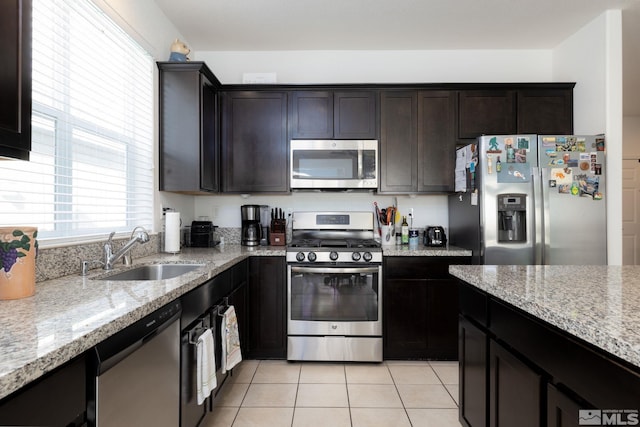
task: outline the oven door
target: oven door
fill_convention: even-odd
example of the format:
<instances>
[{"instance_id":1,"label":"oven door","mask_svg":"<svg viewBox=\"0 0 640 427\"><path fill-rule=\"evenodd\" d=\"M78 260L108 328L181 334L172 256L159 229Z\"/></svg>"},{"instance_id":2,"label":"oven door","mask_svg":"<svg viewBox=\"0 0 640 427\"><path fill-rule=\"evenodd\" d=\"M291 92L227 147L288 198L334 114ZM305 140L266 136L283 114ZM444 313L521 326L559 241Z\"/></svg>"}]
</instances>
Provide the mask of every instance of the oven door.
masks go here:
<instances>
[{"instance_id":1,"label":"oven door","mask_svg":"<svg viewBox=\"0 0 640 427\"><path fill-rule=\"evenodd\" d=\"M382 265L360 267L333 265L308 267L288 265L288 335L382 336Z\"/></svg>"},{"instance_id":2,"label":"oven door","mask_svg":"<svg viewBox=\"0 0 640 427\"><path fill-rule=\"evenodd\" d=\"M291 168L290 181L292 189L354 188L373 189L377 188L378 164L377 156L378 144L377 140L291 140Z\"/></svg>"}]
</instances>

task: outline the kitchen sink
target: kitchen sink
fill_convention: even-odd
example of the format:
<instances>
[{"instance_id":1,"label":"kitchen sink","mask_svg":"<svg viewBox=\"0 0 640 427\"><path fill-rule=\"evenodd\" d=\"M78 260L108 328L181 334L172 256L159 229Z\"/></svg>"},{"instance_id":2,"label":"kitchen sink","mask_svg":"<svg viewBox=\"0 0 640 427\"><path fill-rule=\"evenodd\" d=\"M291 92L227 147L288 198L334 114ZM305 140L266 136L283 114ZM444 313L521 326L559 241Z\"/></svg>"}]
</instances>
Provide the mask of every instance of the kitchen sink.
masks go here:
<instances>
[{"instance_id":1,"label":"kitchen sink","mask_svg":"<svg viewBox=\"0 0 640 427\"><path fill-rule=\"evenodd\" d=\"M99 280L119 281L132 280L160 280L174 278L204 266L204 264L154 264L150 265L144 265L128 270L122 272L99 278Z\"/></svg>"}]
</instances>

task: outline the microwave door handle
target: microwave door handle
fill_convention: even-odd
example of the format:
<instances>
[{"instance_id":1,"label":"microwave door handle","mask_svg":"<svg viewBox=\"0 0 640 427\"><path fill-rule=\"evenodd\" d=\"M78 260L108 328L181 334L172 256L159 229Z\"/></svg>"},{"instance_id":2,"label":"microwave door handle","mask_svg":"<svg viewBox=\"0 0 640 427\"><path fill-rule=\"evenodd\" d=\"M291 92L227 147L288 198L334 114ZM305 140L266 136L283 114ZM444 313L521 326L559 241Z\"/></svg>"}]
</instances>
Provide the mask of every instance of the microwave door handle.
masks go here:
<instances>
[{"instance_id":1,"label":"microwave door handle","mask_svg":"<svg viewBox=\"0 0 640 427\"><path fill-rule=\"evenodd\" d=\"M364 178L363 173L363 151L364 150L360 149L358 151L358 179L362 179Z\"/></svg>"}]
</instances>

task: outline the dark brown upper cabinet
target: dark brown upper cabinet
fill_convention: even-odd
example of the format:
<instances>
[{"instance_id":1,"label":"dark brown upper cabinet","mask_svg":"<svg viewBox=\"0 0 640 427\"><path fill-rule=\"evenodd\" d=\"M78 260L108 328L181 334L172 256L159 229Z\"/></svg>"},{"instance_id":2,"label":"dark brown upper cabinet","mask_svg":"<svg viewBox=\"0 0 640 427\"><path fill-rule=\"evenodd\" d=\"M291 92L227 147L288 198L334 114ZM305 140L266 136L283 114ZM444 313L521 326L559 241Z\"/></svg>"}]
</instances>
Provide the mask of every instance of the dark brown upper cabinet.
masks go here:
<instances>
[{"instance_id":1,"label":"dark brown upper cabinet","mask_svg":"<svg viewBox=\"0 0 640 427\"><path fill-rule=\"evenodd\" d=\"M456 91L396 91L390 90L381 92L380 160L381 158L380 193L438 193L453 191L455 162L456 96Z\"/></svg>"},{"instance_id":2,"label":"dark brown upper cabinet","mask_svg":"<svg viewBox=\"0 0 640 427\"><path fill-rule=\"evenodd\" d=\"M573 134L573 91L571 87L567 89L525 89L517 91L517 132L523 134L533 133L538 134Z\"/></svg>"},{"instance_id":3,"label":"dark brown upper cabinet","mask_svg":"<svg viewBox=\"0 0 640 427\"><path fill-rule=\"evenodd\" d=\"M344 92L334 92L334 138L339 139L376 139L377 133L377 92L373 91L344 91Z\"/></svg>"},{"instance_id":4,"label":"dark brown upper cabinet","mask_svg":"<svg viewBox=\"0 0 640 427\"><path fill-rule=\"evenodd\" d=\"M396 91L390 90L381 92L380 99L381 120L380 131L380 192L393 193L403 193L416 192L418 184L418 143L417 139L418 123L418 91Z\"/></svg>"},{"instance_id":5,"label":"dark brown upper cabinet","mask_svg":"<svg viewBox=\"0 0 640 427\"><path fill-rule=\"evenodd\" d=\"M333 91L329 90L323 91L306 90L291 92L290 123L290 138L295 139L377 139L377 91Z\"/></svg>"},{"instance_id":6,"label":"dark brown upper cabinet","mask_svg":"<svg viewBox=\"0 0 640 427\"><path fill-rule=\"evenodd\" d=\"M3 2L0 18L0 53L2 57L2 65L0 65L0 117L0 158L5 157L25 160L29 160L29 155L31 148L31 112L32 106L31 81L31 19L32 11L31 0L8 0Z\"/></svg>"},{"instance_id":7,"label":"dark brown upper cabinet","mask_svg":"<svg viewBox=\"0 0 640 427\"><path fill-rule=\"evenodd\" d=\"M455 132L456 124L456 93L452 91L420 91L418 97L418 192L448 192L454 190L454 180L456 140Z\"/></svg>"},{"instance_id":8,"label":"dark brown upper cabinet","mask_svg":"<svg viewBox=\"0 0 640 427\"><path fill-rule=\"evenodd\" d=\"M516 134L516 94L514 90L461 90L459 94L459 108L458 139L474 139L481 135L504 134Z\"/></svg>"},{"instance_id":9,"label":"dark brown upper cabinet","mask_svg":"<svg viewBox=\"0 0 640 427\"><path fill-rule=\"evenodd\" d=\"M290 113L291 139L329 139L333 138L334 131L333 112L333 93L330 91L293 91L290 95L290 100L291 104Z\"/></svg>"},{"instance_id":10,"label":"dark brown upper cabinet","mask_svg":"<svg viewBox=\"0 0 640 427\"><path fill-rule=\"evenodd\" d=\"M219 148L218 89L220 84L204 62L159 62L160 142L159 162L160 166L159 187L160 191L167 191L194 194L219 191Z\"/></svg>"},{"instance_id":11,"label":"dark brown upper cabinet","mask_svg":"<svg viewBox=\"0 0 640 427\"><path fill-rule=\"evenodd\" d=\"M224 93L222 108L222 187L224 192L249 193L261 192L274 193L289 192L288 177L287 103L287 93L283 91L230 91Z\"/></svg>"}]
</instances>

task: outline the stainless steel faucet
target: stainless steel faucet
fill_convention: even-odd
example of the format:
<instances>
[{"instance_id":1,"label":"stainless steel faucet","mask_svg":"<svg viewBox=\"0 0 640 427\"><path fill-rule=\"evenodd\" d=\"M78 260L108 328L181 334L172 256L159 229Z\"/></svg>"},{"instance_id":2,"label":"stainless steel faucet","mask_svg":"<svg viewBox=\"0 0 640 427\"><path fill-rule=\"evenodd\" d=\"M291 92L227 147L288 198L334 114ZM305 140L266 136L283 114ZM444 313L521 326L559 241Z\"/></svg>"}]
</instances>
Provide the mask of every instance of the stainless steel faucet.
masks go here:
<instances>
[{"instance_id":1,"label":"stainless steel faucet","mask_svg":"<svg viewBox=\"0 0 640 427\"><path fill-rule=\"evenodd\" d=\"M112 239L116 232L112 232L109 236L108 240L105 244L104 249L104 270L111 270L113 266L119 259L128 255L128 253L136 243L143 244L149 242L149 236L146 230L141 226L137 226L132 231L130 240L121 248L117 252L113 253L113 244ZM131 263L130 258L128 258L129 264Z\"/></svg>"}]
</instances>

